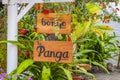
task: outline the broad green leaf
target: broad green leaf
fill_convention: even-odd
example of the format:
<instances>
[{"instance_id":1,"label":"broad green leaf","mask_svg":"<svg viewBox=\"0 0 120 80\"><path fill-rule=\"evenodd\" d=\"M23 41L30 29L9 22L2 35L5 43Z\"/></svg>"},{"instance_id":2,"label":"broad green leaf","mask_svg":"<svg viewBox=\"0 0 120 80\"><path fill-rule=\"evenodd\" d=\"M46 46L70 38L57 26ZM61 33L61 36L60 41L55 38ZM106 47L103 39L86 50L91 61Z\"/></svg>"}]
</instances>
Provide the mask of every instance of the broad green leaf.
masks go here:
<instances>
[{"instance_id":1,"label":"broad green leaf","mask_svg":"<svg viewBox=\"0 0 120 80\"><path fill-rule=\"evenodd\" d=\"M109 74L109 72L104 66L97 62L90 62L93 64L102 68Z\"/></svg>"},{"instance_id":2,"label":"broad green leaf","mask_svg":"<svg viewBox=\"0 0 120 80\"><path fill-rule=\"evenodd\" d=\"M20 74L21 73L26 69L33 64L34 61L32 59L28 59L24 61L19 65L19 67L17 69L16 74Z\"/></svg>"},{"instance_id":3,"label":"broad green leaf","mask_svg":"<svg viewBox=\"0 0 120 80\"><path fill-rule=\"evenodd\" d=\"M90 60L88 59L74 59L74 62L77 63L81 63L90 62Z\"/></svg>"},{"instance_id":4,"label":"broad green leaf","mask_svg":"<svg viewBox=\"0 0 120 80\"><path fill-rule=\"evenodd\" d=\"M79 38L82 36L84 36L89 29L90 25L91 25L91 21L87 21L89 22L78 23L76 27L75 28L75 29L71 34L72 41L74 42Z\"/></svg>"},{"instance_id":5,"label":"broad green leaf","mask_svg":"<svg viewBox=\"0 0 120 80\"><path fill-rule=\"evenodd\" d=\"M50 68L45 68L47 67L43 66L42 73L42 80L50 80L50 77L51 73Z\"/></svg>"},{"instance_id":6,"label":"broad green leaf","mask_svg":"<svg viewBox=\"0 0 120 80\"><path fill-rule=\"evenodd\" d=\"M70 71L66 69L62 66L59 66L64 72L68 78L67 80L72 80L72 76Z\"/></svg>"},{"instance_id":7,"label":"broad green leaf","mask_svg":"<svg viewBox=\"0 0 120 80\"><path fill-rule=\"evenodd\" d=\"M77 15L78 14L72 14L73 19L72 20L72 24L78 24Z\"/></svg>"},{"instance_id":8,"label":"broad green leaf","mask_svg":"<svg viewBox=\"0 0 120 80\"><path fill-rule=\"evenodd\" d=\"M102 9L99 5L89 2L86 7L89 11L90 13L95 14L95 13L98 14L101 10L102 12Z\"/></svg>"},{"instance_id":9,"label":"broad green leaf","mask_svg":"<svg viewBox=\"0 0 120 80\"><path fill-rule=\"evenodd\" d=\"M19 42L15 41L7 41L3 40L5 41L0 41L0 44L5 43L11 43L18 46L22 48L25 48L25 46Z\"/></svg>"},{"instance_id":10,"label":"broad green leaf","mask_svg":"<svg viewBox=\"0 0 120 80\"><path fill-rule=\"evenodd\" d=\"M103 30L113 30L115 29L111 27L106 25L101 25L97 27Z\"/></svg>"},{"instance_id":11,"label":"broad green leaf","mask_svg":"<svg viewBox=\"0 0 120 80\"><path fill-rule=\"evenodd\" d=\"M73 55L76 57L79 57L80 55L93 52L94 53L99 53L97 51L93 50L83 50Z\"/></svg>"},{"instance_id":12,"label":"broad green leaf","mask_svg":"<svg viewBox=\"0 0 120 80\"><path fill-rule=\"evenodd\" d=\"M3 56L2 51L0 51L0 59L2 59L4 55Z\"/></svg>"},{"instance_id":13,"label":"broad green leaf","mask_svg":"<svg viewBox=\"0 0 120 80\"><path fill-rule=\"evenodd\" d=\"M86 41L93 41L93 39L82 38L84 39L80 39L75 42L76 43L82 43Z\"/></svg>"}]
</instances>

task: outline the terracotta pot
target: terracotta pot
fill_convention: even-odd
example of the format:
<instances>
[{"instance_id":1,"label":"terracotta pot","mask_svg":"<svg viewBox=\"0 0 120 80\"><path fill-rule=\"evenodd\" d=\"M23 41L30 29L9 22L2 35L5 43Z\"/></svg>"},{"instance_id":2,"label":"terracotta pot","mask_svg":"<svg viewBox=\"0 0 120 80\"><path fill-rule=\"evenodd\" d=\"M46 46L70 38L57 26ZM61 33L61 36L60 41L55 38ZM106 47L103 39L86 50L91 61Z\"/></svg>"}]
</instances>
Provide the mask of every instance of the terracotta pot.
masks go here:
<instances>
[{"instance_id":1,"label":"terracotta pot","mask_svg":"<svg viewBox=\"0 0 120 80\"><path fill-rule=\"evenodd\" d=\"M73 76L73 80L82 80L81 77L82 76Z\"/></svg>"}]
</instances>

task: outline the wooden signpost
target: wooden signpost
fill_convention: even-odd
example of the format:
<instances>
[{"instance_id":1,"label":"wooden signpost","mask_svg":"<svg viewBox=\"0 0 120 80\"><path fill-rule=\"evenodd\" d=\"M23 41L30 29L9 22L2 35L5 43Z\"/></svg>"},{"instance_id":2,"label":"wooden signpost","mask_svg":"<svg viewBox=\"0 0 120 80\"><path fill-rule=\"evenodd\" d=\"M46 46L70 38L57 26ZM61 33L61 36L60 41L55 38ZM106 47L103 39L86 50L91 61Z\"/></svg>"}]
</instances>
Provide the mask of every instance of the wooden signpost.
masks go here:
<instances>
[{"instance_id":1,"label":"wooden signpost","mask_svg":"<svg viewBox=\"0 0 120 80\"><path fill-rule=\"evenodd\" d=\"M2 3L5 4L9 4L7 7L8 16L7 20L8 18L7 22L8 21L7 40L10 41L8 40L18 41L18 36L17 38L18 32L18 28L17 24L24 16L34 5L36 3L43 3L48 2L46 3L59 2L74 2L74 0L2 0ZM8 75L10 73L17 68L18 62L18 49L17 45L15 45L11 43L7 43L7 71ZM28 3L28 4L23 10L22 9L18 15L18 4L22 4L24 3Z\"/></svg>"},{"instance_id":2,"label":"wooden signpost","mask_svg":"<svg viewBox=\"0 0 120 80\"><path fill-rule=\"evenodd\" d=\"M72 42L60 41L34 41L34 61L49 62L58 62L67 63L71 63L72 61Z\"/></svg>"},{"instance_id":3,"label":"wooden signpost","mask_svg":"<svg viewBox=\"0 0 120 80\"><path fill-rule=\"evenodd\" d=\"M54 34L58 32L58 33L63 34L70 34L71 32L71 15L69 14L64 14L50 13L46 15L47 14L39 13L37 17L37 32L40 33Z\"/></svg>"},{"instance_id":4,"label":"wooden signpost","mask_svg":"<svg viewBox=\"0 0 120 80\"><path fill-rule=\"evenodd\" d=\"M34 41L34 61L49 62L55 62L70 63L72 62L72 50L73 52L72 47L73 49L72 45L72 42L70 41ZM59 32L61 34L70 34L71 32L71 15L69 14L63 14L51 13L47 14L39 13L37 17L37 33L56 34L54 33ZM58 31L55 31L55 28L58 28Z\"/></svg>"}]
</instances>

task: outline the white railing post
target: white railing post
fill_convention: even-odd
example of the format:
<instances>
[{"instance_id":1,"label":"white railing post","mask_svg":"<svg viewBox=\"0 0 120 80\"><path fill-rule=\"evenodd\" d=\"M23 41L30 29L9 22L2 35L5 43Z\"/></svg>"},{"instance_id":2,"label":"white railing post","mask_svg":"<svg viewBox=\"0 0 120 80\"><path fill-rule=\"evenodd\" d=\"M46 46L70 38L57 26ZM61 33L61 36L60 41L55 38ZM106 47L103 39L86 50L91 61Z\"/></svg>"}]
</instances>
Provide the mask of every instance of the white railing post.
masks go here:
<instances>
[{"instance_id":1,"label":"white railing post","mask_svg":"<svg viewBox=\"0 0 120 80\"><path fill-rule=\"evenodd\" d=\"M17 18L17 22L19 22L29 10L33 7L35 3L30 3L18 14Z\"/></svg>"},{"instance_id":2,"label":"white railing post","mask_svg":"<svg viewBox=\"0 0 120 80\"><path fill-rule=\"evenodd\" d=\"M17 20L16 21L17 15L17 4L13 3L15 4L8 4L8 25L7 29L8 27L7 31L8 29L7 36L7 40L17 41L18 40L17 35L18 35L18 31ZM18 51L17 45L11 44L12 43L7 43L7 72L8 74L13 71L13 70L17 68L18 58L18 53L17 55Z\"/></svg>"}]
</instances>

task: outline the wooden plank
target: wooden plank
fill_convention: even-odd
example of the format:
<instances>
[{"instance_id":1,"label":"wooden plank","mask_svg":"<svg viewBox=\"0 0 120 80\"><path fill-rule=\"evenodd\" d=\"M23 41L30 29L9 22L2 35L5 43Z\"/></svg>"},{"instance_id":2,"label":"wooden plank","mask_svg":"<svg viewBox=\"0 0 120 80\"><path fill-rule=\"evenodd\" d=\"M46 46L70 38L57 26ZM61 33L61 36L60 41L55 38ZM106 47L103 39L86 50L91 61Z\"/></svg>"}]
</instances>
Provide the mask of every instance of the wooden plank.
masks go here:
<instances>
[{"instance_id":1,"label":"wooden plank","mask_svg":"<svg viewBox=\"0 0 120 80\"><path fill-rule=\"evenodd\" d=\"M45 2L45 0L15 0L17 1L14 3L22 3L20 4L25 3L48 3L59 2L74 2L74 0L46 0L47 1ZM8 4L8 1L10 0L2 0L3 4ZM10 3L11 3L11 2L10 1Z\"/></svg>"},{"instance_id":2,"label":"wooden plank","mask_svg":"<svg viewBox=\"0 0 120 80\"><path fill-rule=\"evenodd\" d=\"M57 33L64 34L70 34L71 32L71 15L69 14L62 14L50 13L46 15L47 14L40 13L38 14L37 23L37 32L40 33L53 34L59 32Z\"/></svg>"},{"instance_id":3,"label":"wooden plank","mask_svg":"<svg viewBox=\"0 0 120 80\"><path fill-rule=\"evenodd\" d=\"M72 61L72 52L73 50L72 45L73 47L72 42L60 41L34 41L34 61L49 62L58 62L67 63L71 63Z\"/></svg>"}]
</instances>

